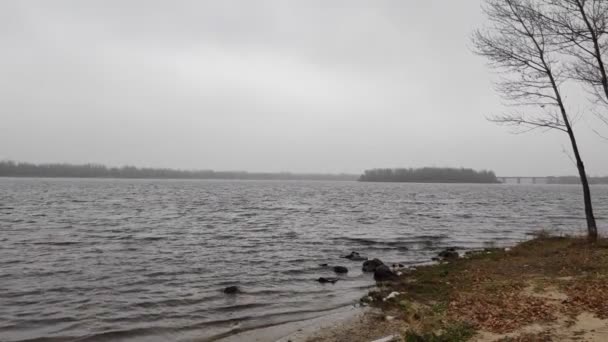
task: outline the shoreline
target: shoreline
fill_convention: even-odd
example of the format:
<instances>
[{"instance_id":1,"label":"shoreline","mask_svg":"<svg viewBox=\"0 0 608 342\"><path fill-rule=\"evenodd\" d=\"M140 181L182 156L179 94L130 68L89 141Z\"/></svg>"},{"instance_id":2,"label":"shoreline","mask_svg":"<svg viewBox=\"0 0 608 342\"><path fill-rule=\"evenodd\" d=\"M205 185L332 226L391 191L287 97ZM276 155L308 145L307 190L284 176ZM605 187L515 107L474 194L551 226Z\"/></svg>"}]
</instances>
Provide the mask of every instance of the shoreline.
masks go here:
<instances>
[{"instance_id":1,"label":"shoreline","mask_svg":"<svg viewBox=\"0 0 608 342\"><path fill-rule=\"evenodd\" d=\"M392 282L379 283L377 290L371 290L367 299L373 309L368 309L356 320L345 321L308 335L306 339L291 341L320 342L369 342L394 334L400 335L394 341L505 341L608 341L608 239L602 239L594 244L588 244L583 238L567 237L553 237L542 235L532 240L526 241L509 248L496 248L468 253L462 257L449 259L436 264L417 267Z\"/></svg>"},{"instance_id":2,"label":"shoreline","mask_svg":"<svg viewBox=\"0 0 608 342\"><path fill-rule=\"evenodd\" d=\"M358 306L349 306L337 309L332 312L315 318L292 322L255 329L228 336L214 341L219 342L319 342L327 341L342 342L350 342L353 335L363 338L368 342L382 340L388 336L398 336L401 328L399 322L384 320L382 311L377 308ZM374 324L375 329L368 329L369 324Z\"/></svg>"},{"instance_id":3,"label":"shoreline","mask_svg":"<svg viewBox=\"0 0 608 342\"><path fill-rule=\"evenodd\" d=\"M266 327L260 327L221 338L214 341L221 342L237 342L241 341L264 342L289 342L302 342L307 341L309 337L320 331L334 328L343 323L352 321L366 314L370 309L365 307L349 305L328 311L317 317L279 324Z\"/></svg>"},{"instance_id":4,"label":"shoreline","mask_svg":"<svg viewBox=\"0 0 608 342\"><path fill-rule=\"evenodd\" d=\"M365 335L370 342L389 336L397 336L401 327L397 324L386 321L385 316L381 309L369 305L361 302L354 304L348 305L334 309L318 312L323 314L317 317L305 319L263 327L256 328L212 340L216 342L239 342L243 341L262 342L314 342L331 341L350 342L350 337L343 339L339 335L349 336L355 334L361 336ZM432 258L427 261L409 265L408 268L412 268L436 265L437 261ZM366 331L366 326L372 322L377 325L382 324L382 331ZM371 287L369 291L374 291L378 289L378 284ZM366 292L362 292L362 298L365 297ZM464 252L469 250L459 249Z\"/></svg>"}]
</instances>

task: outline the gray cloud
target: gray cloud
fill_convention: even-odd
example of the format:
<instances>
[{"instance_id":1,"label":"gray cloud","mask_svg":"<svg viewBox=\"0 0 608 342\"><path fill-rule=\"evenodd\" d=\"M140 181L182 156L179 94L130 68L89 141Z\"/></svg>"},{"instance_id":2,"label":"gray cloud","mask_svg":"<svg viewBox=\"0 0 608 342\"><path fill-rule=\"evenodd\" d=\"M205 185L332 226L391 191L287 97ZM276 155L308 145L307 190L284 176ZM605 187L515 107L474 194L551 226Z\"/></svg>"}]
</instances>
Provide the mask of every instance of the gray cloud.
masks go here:
<instances>
[{"instance_id":1,"label":"gray cloud","mask_svg":"<svg viewBox=\"0 0 608 342\"><path fill-rule=\"evenodd\" d=\"M0 138L0 158L33 161L100 162L114 165L127 164L168 167L279 171L357 172L372 167L443 165L495 169L499 174L516 175L576 174L575 167L562 150L569 148L567 140L558 133L515 135L484 120L487 115L505 110L491 88L492 76L482 61L468 50L470 31L484 21L477 1L276 1L5 1L0 3L0 38L4 42L0 62L0 117L3 123ZM608 161L604 156L608 145L588 129L595 124L590 114L576 124L584 154L591 174L608 174ZM585 112L585 103L573 97L572 106Z\"/></svg>"}]
</instances>

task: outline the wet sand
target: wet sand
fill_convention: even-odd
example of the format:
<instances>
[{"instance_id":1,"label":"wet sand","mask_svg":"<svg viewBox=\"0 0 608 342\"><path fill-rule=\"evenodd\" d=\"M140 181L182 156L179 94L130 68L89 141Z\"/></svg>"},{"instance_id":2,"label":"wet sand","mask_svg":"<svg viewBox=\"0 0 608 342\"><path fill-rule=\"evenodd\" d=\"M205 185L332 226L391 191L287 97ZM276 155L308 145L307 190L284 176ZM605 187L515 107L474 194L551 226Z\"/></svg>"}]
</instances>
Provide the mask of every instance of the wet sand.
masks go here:
<instances>
[{"instance_id":1,"label":"wet sand","mask_svg":"<svg viewBox=\"0 0 608 342\"><path fill-rule=\"evenodd\" d=\"M348 306L330 311L325 315L312 319L294 322L248 331L221 339L219 342L240 342L244 341L259 342L302 342L307 341L314 336L318 335L323 332L333 331L338 327L355 323L360 318L370 311L370 309L351 306Z\"/></svg>"}]
</instances>

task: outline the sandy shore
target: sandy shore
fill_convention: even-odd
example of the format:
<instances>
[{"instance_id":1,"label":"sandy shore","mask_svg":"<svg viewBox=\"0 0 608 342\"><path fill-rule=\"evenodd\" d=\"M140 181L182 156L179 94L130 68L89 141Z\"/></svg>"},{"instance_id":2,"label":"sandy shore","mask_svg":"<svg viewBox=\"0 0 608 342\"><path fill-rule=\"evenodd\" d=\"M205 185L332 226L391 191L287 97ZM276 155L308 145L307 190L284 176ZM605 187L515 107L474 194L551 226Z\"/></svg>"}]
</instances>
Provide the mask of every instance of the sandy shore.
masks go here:
<instances>
[{"instance_id":1,"label":"sandy shore","mask_svg":"<svg viewBox=\"0 0 608 342\"><path fill-rule=\"evenodd\" d=\"M403 323L393 319L387 320L385 315L382 310L370 308L358 315L322 328L315 331L311 331L302 339L291 340L291 342L364 342L379 341L386 342L394 340L390 337L397 337L399 340L404 327ZM284 340L280 342L287 342L290 340Z\"/></svg>"},{"instance_id":2,"label":"sandy shore","mask_svg":"<svg viewBox=\"0 0 608 342\"><path fill-rule=\"evenodd\" d=\"M351 306L344 307L329 311L319 317L311 319L277 325L248 331L233 335L219 340L221 342L240 342L244 341L259 342L300 342L307 341L313 336L326 332L331 332L341 326L355 326L359 319L366 316L370 309Z\"/></svg>"},{"instance_id":3,"label":"sandy shore","mask_svg":"<svg viewBox=\"0 0 608 342\"><path fill-rule=\"evenodd\" d=\"M551 237L539 237L510 248L485 250L470 254L465 258L451 257L449 262L420 267L403 275L399 280L385 284L370 292L370 299L376 310L368 309L363 315L308 336L306 342L370 342L394 333L400 336L397 340L433 341L521 342L528 341L608 341L608 238L591 244L583 238Z\"/></svg>"},{"instance_id":4,"label":"sandy shore","mask_svg":"<svg viewBox=\"0 0 608 342\"><path fill-rule=\"evenodd\" d=\"M325 315L316 318L248 331L225 338L221 342L320 342L369 342L398 333L402 326L401 322L387 321L381 310L377 309L350 306L330 311Z\"/></svg>"}]
</instances>

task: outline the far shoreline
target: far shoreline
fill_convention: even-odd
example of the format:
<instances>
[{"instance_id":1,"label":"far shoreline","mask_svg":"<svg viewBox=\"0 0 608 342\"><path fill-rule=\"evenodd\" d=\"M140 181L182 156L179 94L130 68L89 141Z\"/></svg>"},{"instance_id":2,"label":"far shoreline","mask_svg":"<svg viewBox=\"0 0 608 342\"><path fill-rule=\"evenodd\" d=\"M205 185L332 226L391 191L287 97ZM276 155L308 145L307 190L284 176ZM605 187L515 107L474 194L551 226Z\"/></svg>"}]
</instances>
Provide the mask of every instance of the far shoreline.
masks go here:
<instances>
[{"instance_id":1,"label":"far shoreline","mask_svg":"<svg viewBox=\"0 0 608 342\"><path fill-rule=\"evenodd\" d=\"M59 180L106 180L127 181L131 180L136 181L216 181L220 182L225 181L252 182L330 182L349 183L372 184L419 184L424 185L428 184L447 185L495 185L499 186L503 185L510 186L580 186L580 184L570 183L523 183L519 184L515 183L491 182L493 183L469 182L425 182L381 181L365 181L345 179L320 179L298 178L281 179L245 178L177 178L131 177L89 177L67 176L36 176L0 175L0 179L24 179ZM590 187L601 186L608 186L608 184L600 183L591 183Z\"/></svg>"}]
</instances>

